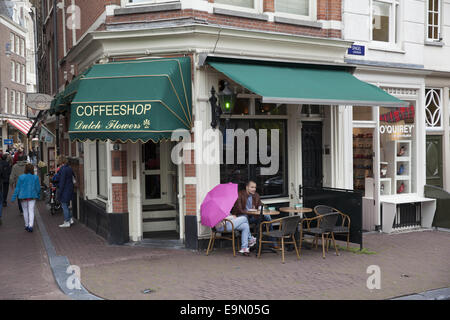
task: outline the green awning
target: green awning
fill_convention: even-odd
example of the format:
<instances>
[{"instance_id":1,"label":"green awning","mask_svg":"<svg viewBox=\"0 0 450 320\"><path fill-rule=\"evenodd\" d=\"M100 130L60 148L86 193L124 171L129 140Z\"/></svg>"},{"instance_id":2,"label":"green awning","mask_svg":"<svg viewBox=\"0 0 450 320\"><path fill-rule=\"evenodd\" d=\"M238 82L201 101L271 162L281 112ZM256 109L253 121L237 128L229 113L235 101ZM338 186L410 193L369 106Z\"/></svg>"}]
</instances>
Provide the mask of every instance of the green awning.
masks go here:
<instances>
[{"instance_id":1,"label":"green awning","mask_svg":"<svg viewBox=\"0 0 450 320\"><path fill-rule=\"evenodd\" d=\"M358 79L345 69L341 67L304 65L296 64L267 63L214 61L208 61L208 64L234 81L258 95L262 96L262 103L310 104L331 105L385 106L397 106L407 104L375 86Z\"/></svg>"},{"instance_id":2,"label":"green awning","mask_svg":"<svg viewBox=\"0 0 450 320\"><path fill-rule=\"evenodd\" d=\"M61 113L62 108L64 108L64 105L62 101L63 96L63 92L59 92L61 93L56 94L50 105L49 113L52 115L57 113Z\"/></svg>"},{"instance_id":3,"label":"green awning","mask_svg":"<svg viewBox=\"0 0 450 320\"><path fill-rule=\"evenodd\" d=\"M162 139L170 139L172 132L177 129L185 129L190 130L192 121L191 110L191 65L190 58L182 57L180 58L169 58L121 61L94 65L78 82L75 96L71 104L71 116L69 134L71 140L100 140L141 141L145 142L151 140L156 142Z\"/></svg>"}]
</instances>

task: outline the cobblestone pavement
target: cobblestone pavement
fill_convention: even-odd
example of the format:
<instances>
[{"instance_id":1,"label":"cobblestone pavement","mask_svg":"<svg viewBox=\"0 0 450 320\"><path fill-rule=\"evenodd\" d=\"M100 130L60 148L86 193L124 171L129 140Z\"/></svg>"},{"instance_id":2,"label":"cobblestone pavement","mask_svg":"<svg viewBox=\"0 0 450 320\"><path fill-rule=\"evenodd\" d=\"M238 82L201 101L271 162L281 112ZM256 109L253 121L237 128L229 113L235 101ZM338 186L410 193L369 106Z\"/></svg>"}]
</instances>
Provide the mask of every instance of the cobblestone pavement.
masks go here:
<instances>
[{"instance_id":1,"label":"cobblestone pavement","mask_svg":"<svg viewBox=\"0 0 450 320\"><path fill-rule=\"evenodd\" d=\"M217 249L207 257L204 251L162 249L145 247L111 246L84 225L77 223L70 228L58 229L58 224L62 223L62 213L52 216L45 211L45 207L41 202L38 207L58 255L67 256L71 264L81 267L81 279L83 286L93 294L108 299L330 299L385 299L450 286L450 233L439 231L425 231L396 234L364 234L364 247L377 253L372 255L354 253L342 250L337 257L331 249L324 260L320 250L302 250L301 259L297 260L294 250L286 253L286 264L281 264L281 254L266 253L258 260L254 254L249 257L239 256L233 257L230 249ZM378 265L381 271L381 290L368 290L366 284L369 275L366 269L371 265ZM144 289L151 289L152 293L144 294Z\"/></svg>"},{"instance_id":2,"label":"cobblestone pavement","mask_svg":"<svg viewBox=\"0 0 450 320\"><path fill-rule=\"evenodd\" d=\"M3 223L0 227L0 300L9 299L38 299L43 300L68 299L59 289L55 282L37 224L35 224L34 233L29 233L24 230L24 223L23 216L19 215L19 211L16 203L8 203L8 207L3 208Z\"/></svg>"}]
</instances>

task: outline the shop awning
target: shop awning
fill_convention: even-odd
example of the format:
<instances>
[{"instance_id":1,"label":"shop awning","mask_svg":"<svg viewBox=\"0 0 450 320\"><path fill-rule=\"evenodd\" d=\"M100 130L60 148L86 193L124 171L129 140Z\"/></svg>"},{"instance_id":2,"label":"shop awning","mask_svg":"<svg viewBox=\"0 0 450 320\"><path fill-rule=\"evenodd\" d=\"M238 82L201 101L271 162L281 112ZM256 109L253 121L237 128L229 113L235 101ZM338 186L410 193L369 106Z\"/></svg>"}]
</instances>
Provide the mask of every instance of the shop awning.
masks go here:
<instances>
[{"instance_id":1,"label":"shop awning","mask_svg":"<svg viewBox=\"0 0 450 320\"><path fill-rule=\"evenodd\" d=\"M262 103L310 104L331 105L383 106L391 107L405 105L406 103L389 94L375 86L358 79L347 70L341 67L294 64L242 62L218 61L207 61L208 64L234 81L258 95L262 96Z\"/></svg>"},{"instance_id":2,"label":"shop awning","mask_svg":"<svg viewBox=\"0 0 450 320\"><path fill-rule=\"evenodd\" d=\"M192 120L191 111L191 67L190 58L182 57L180 58L169 58L121 61L95 65L79 79L74 97L70 107L71 115L69 134L71 140L100 140L139 141L157 141L170 138L173 131L177 129L190 129Z\"/></svg>"},{"instance_id":3,"label":"shop awning","mask_svg":"<svg viewBox=\"0 0 450 320\"><path fill-rule=\"evenodd\" d=\"M27 135L32 126L32 121L26 120L7 119L8 123L9 123L15 127L25 135Z\"/></svg>"}]
</instances>

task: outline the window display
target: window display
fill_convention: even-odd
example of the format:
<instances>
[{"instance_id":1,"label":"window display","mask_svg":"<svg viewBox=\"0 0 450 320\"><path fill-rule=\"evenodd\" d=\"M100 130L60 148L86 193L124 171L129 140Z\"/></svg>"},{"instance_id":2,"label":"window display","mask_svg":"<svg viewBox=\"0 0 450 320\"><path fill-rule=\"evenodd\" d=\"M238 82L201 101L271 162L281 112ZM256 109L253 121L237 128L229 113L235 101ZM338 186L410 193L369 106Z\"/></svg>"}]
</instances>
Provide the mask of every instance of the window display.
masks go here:
<instances>
[{"instance_id":1,"label":"window display","mask_svg":"<svg viewBox=\"0 0 450 320\"><path fill-rule=\"evenodd\" d=\"M354 185L354 189L356 190L365 191L365 179L373 176L373 129L359 128L353 128L353 165L354 171L353 175Z\"/></svg>"},{"instance_id":2,"label":"window display","mask_svg":"<svg viewBox=\"0 0 450 320\"><path fill-rule=\"evenodd\" d=\"M390 108L380 108L380 124L379 128L380 138L380 195L388 195L414 193L415 189L414 181L415 177L415 163L414 159L415 141L415 108L413 103L408 106L394 109Z\"/></svg>"}]
</instances>

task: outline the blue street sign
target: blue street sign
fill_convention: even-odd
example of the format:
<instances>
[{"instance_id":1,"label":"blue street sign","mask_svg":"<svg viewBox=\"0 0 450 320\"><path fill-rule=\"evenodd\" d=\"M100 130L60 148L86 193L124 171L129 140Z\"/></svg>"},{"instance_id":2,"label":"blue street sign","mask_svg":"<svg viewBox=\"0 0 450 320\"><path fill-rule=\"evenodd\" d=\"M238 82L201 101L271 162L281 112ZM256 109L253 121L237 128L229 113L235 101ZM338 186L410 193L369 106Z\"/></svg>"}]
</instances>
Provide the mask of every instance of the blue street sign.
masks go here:
<instances>
[{"instance_id":1,"label":"blue street sign","mask_svg":"<svg viewBox=\"0 0 450 320\"><path fill-rule=\"evenodd\" d=\"M352 45L351 48L348 49L348 54L355 55L359 55L364 56L365 54L365 46L361 45Z\"/></svg>"},{"instance_id":2,"label":"blue street sign","mask_svg":"<svg viewBox=\"0 0 450 320\"><path fill-rule=\"evenodd\" d=\"M13 139L4 139L4 144L7 145L13 145Z\"/></svg>"}]
</instances>

